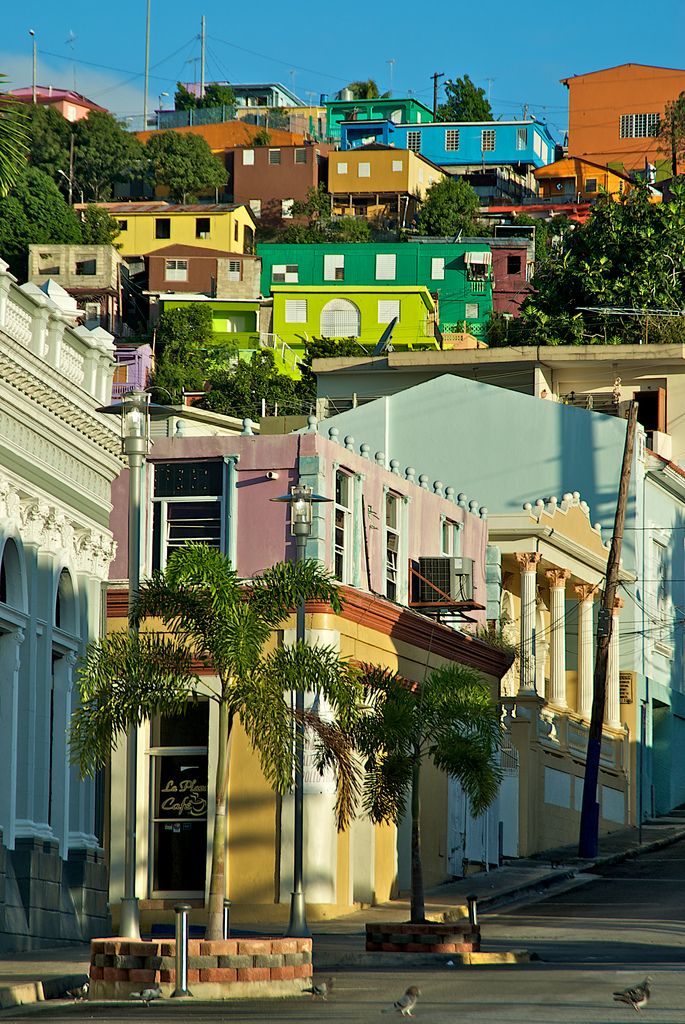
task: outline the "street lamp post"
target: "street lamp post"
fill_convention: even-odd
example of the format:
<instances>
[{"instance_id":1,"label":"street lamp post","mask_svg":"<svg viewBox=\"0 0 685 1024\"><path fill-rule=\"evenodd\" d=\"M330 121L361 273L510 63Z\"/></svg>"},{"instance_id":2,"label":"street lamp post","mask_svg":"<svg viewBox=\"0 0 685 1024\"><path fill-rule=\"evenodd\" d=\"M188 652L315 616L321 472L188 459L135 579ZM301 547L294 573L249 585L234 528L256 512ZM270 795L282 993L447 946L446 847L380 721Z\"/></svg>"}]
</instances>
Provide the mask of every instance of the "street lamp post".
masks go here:
<instances>
[{"instance_id":1,"label":"street lamp post","mask_svg":"<svg viewBox=\"0 0 685 1024\"><path fill-rule=\"evenodd\" d=\"M36 106L37 100L37 42L35 32L33 29L29 29L29 34L32 39L33 58L32 75L32 104Z\"/></svg>"},{"instance_id":2,"label":"street lamp post","mask_svg":"<svg viewBox=\"0 0 685 1024\"><path fill-rule=\"evenodd\" d=\"M286 937L311 937L306 918L306 904L303 886L303 825L304 731L304 690L298 689L295 695L296 722L295 727L294 818L293 890L291 894L290 917ZM296 541L296 557L298 562L305 560L307 539L311 536L314 503L327 502L331 500L313 492L312 488L301 484L292 486L290 494L271 500L289 503L291 531ZM303 598L298 604L296 619L296 642L305 642L305 602Z\"/></svg>"},{"instance_id":3,"label":"street lamp post","mask_svg":"<svg viewBox=\"0 0 685 1024\"><path fill-rule=\"evenodd\" d=\"M163 108L163 99L169 96L169 93L166 91L162 91L158 97L157 124L158 131L161 127L161 115Z\"/></svg>"}]
</instances>

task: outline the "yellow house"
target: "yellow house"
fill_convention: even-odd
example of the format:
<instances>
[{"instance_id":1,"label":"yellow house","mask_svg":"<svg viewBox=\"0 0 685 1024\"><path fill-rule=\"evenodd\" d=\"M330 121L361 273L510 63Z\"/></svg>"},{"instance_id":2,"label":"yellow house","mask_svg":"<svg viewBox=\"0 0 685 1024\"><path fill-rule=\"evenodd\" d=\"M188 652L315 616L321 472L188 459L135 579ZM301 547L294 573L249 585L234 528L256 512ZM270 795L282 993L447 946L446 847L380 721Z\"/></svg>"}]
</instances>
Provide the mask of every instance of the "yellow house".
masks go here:
<instances>
[{"instance_id":1,"label":"yellow house","mask_svg":"<svg viewBox=\"0 0 685 1024\"><path fill-rule=\"evenodd\" d=\"M146 202L114 202L94 204L106 211L118 221L120 232L115 241L121 256L144 256L173 244L187 245L235 253L254 253L255 220L250 209L244 205L214 204L172 204L161 201ZM78 204L76 210L84 210L85 206Z\"/></svg>"},{"instance_id":2,"label":"yellow house","mask_svg":"<svg viewBox=\"0 0 685 1024\"><path fill-rule=\"evenodd\" d=\"M594 201L603 191L616 198L629 192L634 186L633 181L623 173L578 157L569 156L537 169L534 173L539 185L540 197L552 199L572 198L577 201ZM653 189L652 202L660 202L662 198L661 193Z\"/></svg>"},{"instance_id":3,"label":"yellow house","mask_svg":"<svg viewBox=\"0 0 685 1024\"><path fill-rule=\"evenodd\" d=\"M431 185L446 178L441 169L424 157L410 150L403 150L374 143L357 149L330 152L328 159L328 189L331 196L332 213L336 215L363 216L403 225L411 220Z\"/></svg>"}]
</instances>

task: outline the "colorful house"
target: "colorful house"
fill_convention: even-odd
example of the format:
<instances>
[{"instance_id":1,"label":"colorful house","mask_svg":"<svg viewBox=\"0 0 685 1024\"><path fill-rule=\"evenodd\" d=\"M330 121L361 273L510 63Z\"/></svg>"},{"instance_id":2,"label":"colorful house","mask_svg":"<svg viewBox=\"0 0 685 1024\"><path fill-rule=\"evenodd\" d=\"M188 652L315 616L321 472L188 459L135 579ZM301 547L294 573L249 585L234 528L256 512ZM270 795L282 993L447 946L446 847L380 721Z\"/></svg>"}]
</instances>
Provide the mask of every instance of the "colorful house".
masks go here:
<instances>
[{"instance_id":1,"label":"colorful house","mask_svg":"<svg viewBox=\"0 0 685 1024\"><path fill-rule=\"evenodd\" d=\"M372 121L385 120L398 124L425 124L434 121L433 113L431 109L413 97L396 98L355 99L350 98L330 100L322 97L326 109L327 131L329 138L335 141L341 138L341 126L344 121Z\"/></svg>"},{"instance_id":2,"label":"colorful house","mask_svg":"<svg viewBox=\"0 0 685 1024\"><path fill-rule=\"evenodd\" d=\"M255 220L250 210L245 205L213 204L172 204L158 201L121 203L113 202L95 204L118 220L117 248L123 257L144 256L171 245L177 244L236 253L252 253L254 248ZM86 208L78 203L74 208L80 212Z\"/></svg>"},{"instance_id":3,"label":"colorful house","mask_svg":"<svg viewBox=\"0 0 685 1024\"><path fill-rule=\"evenodd\" d=\"M293 212L293 202L305 200L310 189L315 189L326 183L328 144L312 146L275 145L235 148L226 152L226 166L229 173L229 187L234 203L247 205L261 224L272 228L300 222L303 218L296 217Z\"/></svg>"},{"instance_id":4,"label":"colorful house","mask_svg":"<svg viewBox=\"0 0 685 1024\"><path fill-rule=\"evenodd\" d=\"M405 227L413 223L429 188L446 177L444 173L424 157L409 150L400 150L374 143L353 151L330 152L328 162L328 190L331 195L331 213L340 216L361 216L378 222L387 227Z\"/></svg>"},{"instance_id":5,"label":"colorful house","mask_svg":"<svg viewBox=\"0 0 685 1024\"><path fill-rule=\"evenodd\" d=\"M56 88L52 86L38 86L36 88L36 97L35 102L40 105L52 107L56 110L69 122L73 123L89 116L92 111L106 113L108 108L100 106L74 90ZM33 104L33 87L29 86L9 91L8 95L15 101L27 104Z\"/></svg>"},{"instance_id":6,"label":"colorful house","mask_svg":"<svg viewBox=\"0 0 685 1024\"><path fill-rule=\"evenodd\" d=\"M667 103L674 101L685 89L685 70L628 63L560 80L569 90L569 125L568 148L570 153L625 174L635 173L658 181L672 176L671 155L659 139L660 126Z\"/></svg>"},{"instance_id":7,"label":"colorful house","mask_svg":"<svg viewBox=\"0 0 685 1024\"><path fill-rule=\"evenodd\" d=\"M182 293L200 294L209 297L223 299L252 299L260 296L260 278L261 262L258 257L237 252L228 252L191 245L174 244L160 249L146 257L148 284L147 294L159 296Z\"/></svg>"},{"instance_id":8,"label":"colorful house","mask_svg":"<svg viewBox=\"0 0 685 1024\"><path fill-rule=\"evenodd\" d=\"M602 194L607 194L616 199L630 192L634 185L633 181L625 174L608 166L602 165L580 157L567 156L535 171L535 177L538 183L540 196L545 199L557 199L561 201L571 198L577 202L593 202ZM662 194L655 189L651 189L653 202L662 202Z\"/></svg>"},{"instance_id":9,"label":"colorful house","mask_svg":"<svg viewBox=\"0 0 685 1024\"><path fill-rule=\"evenodd\" d=\"M262 264L262 294L267 295L281 284L324 287L346 295L351 286L395 287L400 285L424 287L433 297L440 330L443 335L460 332L464 327L470 333L482 338L492 307L492 285L490 239L466 239L456 243L448 239L432 240L423 245L413 240L408 243L313 245L264 244L259 247Z\"/></svg>"}]
</instances>

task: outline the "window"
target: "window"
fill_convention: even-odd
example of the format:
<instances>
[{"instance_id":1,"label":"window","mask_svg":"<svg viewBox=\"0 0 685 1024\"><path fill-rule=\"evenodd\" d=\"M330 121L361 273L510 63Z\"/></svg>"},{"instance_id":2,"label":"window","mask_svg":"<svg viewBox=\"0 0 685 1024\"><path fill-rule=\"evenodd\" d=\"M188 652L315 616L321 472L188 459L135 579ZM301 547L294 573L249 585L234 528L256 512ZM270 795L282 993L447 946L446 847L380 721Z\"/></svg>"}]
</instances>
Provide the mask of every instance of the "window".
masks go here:
<instances>
[{"instance_id":1,"label":"window","mask_svg":"<svg viewBox=\"0 0 685 1024\"><path fill-rule=\"evenodd\" d=\"M363 178L369 178L371 175L371 167L369 162L360 162L358 165L358 177Z\"/></svg>"},{"instance_id":2,"label":"window","mask_svg":"<svg viewBox=\"0 0 685 1024\"><path fill-rule=\"evenodd\" d=\"M445 257L433 257L431 260L431 278L434 280L444 280L445 274Z\"/></svg>"},{"instance_id":3,"label":"window","mask_svg":"<svg viewBox=\"0 0 685 1024\"><path fill-rule=\"evenodd\" d=\"M459 129L446 129L445 132L444 145L446 151L456 151L459 149L460 137Z\"/></svg>"},{"instance_id":4,"label":"window","mask_svg":"<svg viewBox=\"0 0 685 1024\"><path fill-rule=\"evenodd\" d=\"M291 197L290 199L281 199L281 215L283 219L293 219L293 207L294 201Z\"/></svg>"},{"instance_id":5,"label":"window","mask_svg":"<svg viewBox=\"0 0 685 1024\"><path fill-rule=\"evenodd\" d=\"M590 178L585 180L585 193L595 193L597 190L597 178Z\"/></svg>"},{"instance_id":6,"label":"window","mask_svg":"<svg viewBox=\"0 0 685 1024\"><path fill-rule=\"evenodd\" d=\"M271 165L279 165L281 162L281 149L269 149L268 154L268 163Z\"/></svg>"},{"instance_id":7,"label":"window","mask_svg":"<svg viewBox=\"0 0 685 1024\"><path fill-rule=\"evenodd\" d=\"M542 159L543 149L543 145L541 137L536 133L534 133L533 138L533 149L535 154Z\"/></svg>"},{"instance_id":8,"label":"window","mask_svg":"<svg viewBox=\"0 0 685 1024\"><path fill-rule=\"evenodd\" d=\"M485 129L481 131L481 151L494 151L496 142L496 131L493 129Z\"/></svg>"},{"instance_id":9,"label":"window","mask_svg":"<svg viewBox=\"0 0 685 1024\"><path fill-rule=\"evenodd\" d=\"M397 160L393 159L392 162L392 172L402 172L403 168L403 161L400 159Z\"/></svg>"},{"instance_id":10,"label":"window","mask_svg":"<svg viewBox=\"0 0 685 1024\"><path fill-rule=\"evenodd\" d=\"M659 113L646 113L642 114L626 114L620 116L620 138L638 138L655 137L659 135L660 127L660 117Z\"/></svg>"},{"instance_id":11,"label":"window","mask_svg":"<svg viewBox=\"0 0 685 1024\"><path fill-rule=\"evenodd\" d=\"M507 255L507 275L519 275L521 272L521 255Z\"/></svg>"},{"instance_id":12,"label":"window","mask_svg":"<svg viewBox=\"0 0 685 1024\"><path fill-rule=\"evenodd\" d=\"M210 218L206 217L198 217L195 222L195 234L197 239L209 239L210 235Z\"/></svg>"},{"instance_id":13,"label":"window","mask_svg":"<svg viewBox=\"0 0 685 1024\"><path fill-rule=\"evenodd\" d=\"M337 470L335 480L334 533L334 574L336 579L344 583L350 583L352 502L352 481L349 474Z\"/></svg>"},{"instance_id":14,"label":"window","mask_svg":"<svg viewBox=\"0 0 685 1024\"><path fill-rule=\"evenodd\" d=\"M243 149L242 156L242 162L243 166L254 165L254 149Z\"/></svg>"},{"instance_id":15,"label":"window","mask_svg":"<svg viewBox=\"0 0 685 1024\"><path fill-rule=\"evenodd\" d=\"M377 280L395 280L396 276L396 254L392 253L377 254L375 262L375 275Z\"/></svg>"},{"instance_id":16,"label":"window","mask_svg":"<svg viewBox=\"0 0 685 1024\"><path fill-rule=\"evenodd\" d=\"M170 228L171 222L170 218L155 218L155 237L158 239L169 239L171 236L171 232Z\"/></svg>"},{"instance_id":17,"label":"window","mask_svg":"<svg viewBox=\"0 0 685 1024\"><path fill-rule=\"evenodd\" d=\"M164 276L166 281L188 281L188 261L184 259L165 259L165 274Z\"/></svg>"},{"instance_id":18,"label":"window","mask_svg":"<svg viewBox=\"0 0 685 1024\"><path fill-rule=\"evenodd\" d=\"M290 323L299 324L306 323L308 318L307 313L307 299L286 299L285 304L285 322Z\"/></svg>"},{"instance_id":19,"label":"window","mask_svg":"<svg viewBox=\"0 0 685 1024\"><path fill-rule=\"evenodd\" d=\"M336 299L328 302L321 311L320 324L321 335L326 338L339 338L358 337L360 333L360 311L354 303L346 299Z\"/></svg>"},{"instance_id":20,"label":"window","mask_svg":"<svg viewBox=\"0 0 685 1024\"><path fill-rule=\"evenodd\" d=\"M402 120L403 115L403 111L401 108L395 110L391 112L390 117L390 121L396 124L400 124Z\"/></svg>"},{"instance_id":21,"label":"window","mask_svg":"<svg viewBox=\"0 0 685 1024\"><path fill-rule=\"evenodd\" d=\"M528 143L528 128L517 128L516 133L516 146L517 150L526 150Z\"/></svg>"},{"instance_id":22,"label":"window","mask_svg":"<svg viewBox=\"0 0 685 1024\"><path fill-rule=\"evenodd\" d=\"M343 175L348 174L348 166L347 162L342 162L342 161L338 163L337 168L338 174Z\"/></svg>"},{"instance_id":23,"label":"window","mask_svg":"<svg viewBox=\"0 0 685 1024\"><path fill-rule=\"evenodd\" d=\"M465 318L468 320L473 320L478 319L479 315L479 303L465 303Z\"/></svg>"},{"instance_id":24,"label":"window","mask_svg":"<svg viewBox=\"0 0 685 1024\"><path fill-rule=\"evenodd\" d=\"M251 211L256 219L261 217L261 199L251 199L247 201Z\"/></svg>"},{"instance_id":25,"label":"window","mask_svg":"<svg viewBox=\"0 0 685 1024\"><path fill-rule=\"evenodd\" d=\"M234 222L234 241L238 242L239 238L239 225L237 220L235 221Z\"/></svg>"},{"instance_id":26,"label":"window","mask_svg":"<svg viewBox=\"0 0 685 1024\"><path fill-rule=\"evenodd\" d=\"M190 542L200 542L224 551L225 545L223 523L225 518L222 514L223 496L224 462L217 461L207 462L157 463L154 468L153 524L152 537L152 569L164 569L170 552Z\"/></svg>"},{"instance_id":27,"label":"window","mask_svg":"<svg viewBox=\"0 0 685 1024\"><path fill-rule=\"evenodd\" d=\"M93 258L75 262L75 274L78 276L94 276L96 273L96 259Z\"/></svg>"},{"instance_id":28,"label":"window","mask_svg":"<svg viewBox=\"0 0 685 1024\"><path fill-rule=\"evenodd\" d=\"M399 515L399 505L400 499L398 495L388 492L385 497L385 595L392 600L396 600L398 595L399 579L399 558L400 550Z\"/></svg>"},{"instance_id":29,"label":"window","mask_svg":"<svg viewBox=\"0 0 685 1024\"><path fill-rule=\"evenodd\" d=\"M387 324L397 317L398 321L400 317L400 300L378 300L378 324Z\"/></svg>"},{"instance_id":30,"label":"window","mask_svg":"<svg viewBox=\"0 0 685 1024\"><path fill-rule=\"evenodd\" d=\"M408 130L406 138L407 149L411 150L415 152L420 152L421 146L421 138L422 134L420 130Z\"/></svg>"},{"instance_id":31,"label":"window","mask_svg":"<svg viewBox=\"0 0 685 1024\"><path fill-rule=\"evenodd\" d=\"M152 894L173 893L204 895L206 858L198 855L198 850L205 850L207 841L207 810L209 702L201 699L189 704L184 714L176 716L158 716L151 723L150 763L152 799L150 828L152 844Z\"/></svg>"},{"instance_id":32,"label":"window","mask_svg":"<svg viewBox=\"0 0 685 1024\"><path fill-rule=\"evenodd\" d=\"M124 219L119 219L118 222L119 230L122 231L120 232L127 231L128 227L128 221Z\"/></svg>"},{"instance_id":33,"label":"window","mask_svg":"<svg viewBox=\"0 0 685 1024\"><path fill-rule=\"evenodd\" d=\"M452 556L458 553L459 549L459 542L458 538L460 525L443 517L441 524L441 554L445 556Z\"/></svg>"},{"instance_id":34,"label":"window","mask_svg":"<svg viewBox=\"0 0 685 1024\"><path fill-rule=\"evenodd\" d=\"M100 324L101 316L100 306L98 302L85 302L84 306L85 312L85 325L91 329Z\"/></svg>"},{"instance_id":35,"label":"window","mask_svg":"<svg viewBox=\"0 0 685 1024\"><path fill-rule=\"evenodd\" d=\"M289 265L272 265L272 283L298 283L298 264L291 264Z\"/></svg>"},{"instance_id":36,"label":"window","mask_svg":"<svg viewBox=\"0 0 685 1024\"><path fill-rule=\"evenodd\" d=\"M324 280L329 281L344 281L344 255L324 255Z\"/></svg>"},{"instance_id":37,"label":"window","mask_svg":"<svg viewBox=\"0 0 685 1024\"><path fill-rule=\"evenodd\" d=\"M237 260L228 260L228 281L241 281L241 261Z\"/></svg>"},{"instance_id":38,"label":"window","mask_svg":"<svg viewBox=\"0 0 685 1024\"><path fill-rule=\"evenodd\" d=\"M306 164L307 160L306 148L296 148L294 151L294 164Z\"/></svg>"}]
</instances>

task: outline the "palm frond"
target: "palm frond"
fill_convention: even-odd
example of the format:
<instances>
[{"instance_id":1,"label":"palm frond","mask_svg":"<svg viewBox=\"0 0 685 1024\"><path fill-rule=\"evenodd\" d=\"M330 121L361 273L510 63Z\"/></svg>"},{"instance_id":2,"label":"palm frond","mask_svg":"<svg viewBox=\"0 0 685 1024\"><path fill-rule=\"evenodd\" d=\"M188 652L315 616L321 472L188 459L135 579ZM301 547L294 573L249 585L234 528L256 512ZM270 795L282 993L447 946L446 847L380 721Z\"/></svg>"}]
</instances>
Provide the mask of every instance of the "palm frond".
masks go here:
<instances>
[{"instance_id":1,"label":"palm frond","mask_svg":"<svg viewBox=\"0 0 685 1024\"><path fill-rule=\"evenodd\" d=\"M311 710L305 712L303 720L306 730L315 735L317 742L315 747L314 762L318 771L323 774L327 770L334 770L336 778L336 821L338 832L347 829L355 816L362 790L362 770L355 752L351 734L334 722L327 721Z\"/></svg>"},{"instance_id":2,"label":"palm frond","mask_svg":"<svg viewBox=\"0 0 685 1024\"><path fill-rule=\"evenodd\" d=\"M290 612L296 609L302 600L309 601L320 601L330 604L335 612L339 612L342 606L338 584L334 576L316 560L310 559L299 562L281 562L265 570L251 581L252 594L250 599L262 617L269 621L272 628L280 625Z\"/></svg>"},{"instance_id":3,"label":"palm frond","mask_svg":"<svg viewBox=\"0 0 685 1024\"><path fill-rule=\"evenodd\" d=\"M14 101L12 97L5 93L0 93L0 197L5 196L21 175L27 160L29 148L28 114L26 110ZM0 73L0 86L6 80L6 76Z\"/></svg>"}]
</instances>

